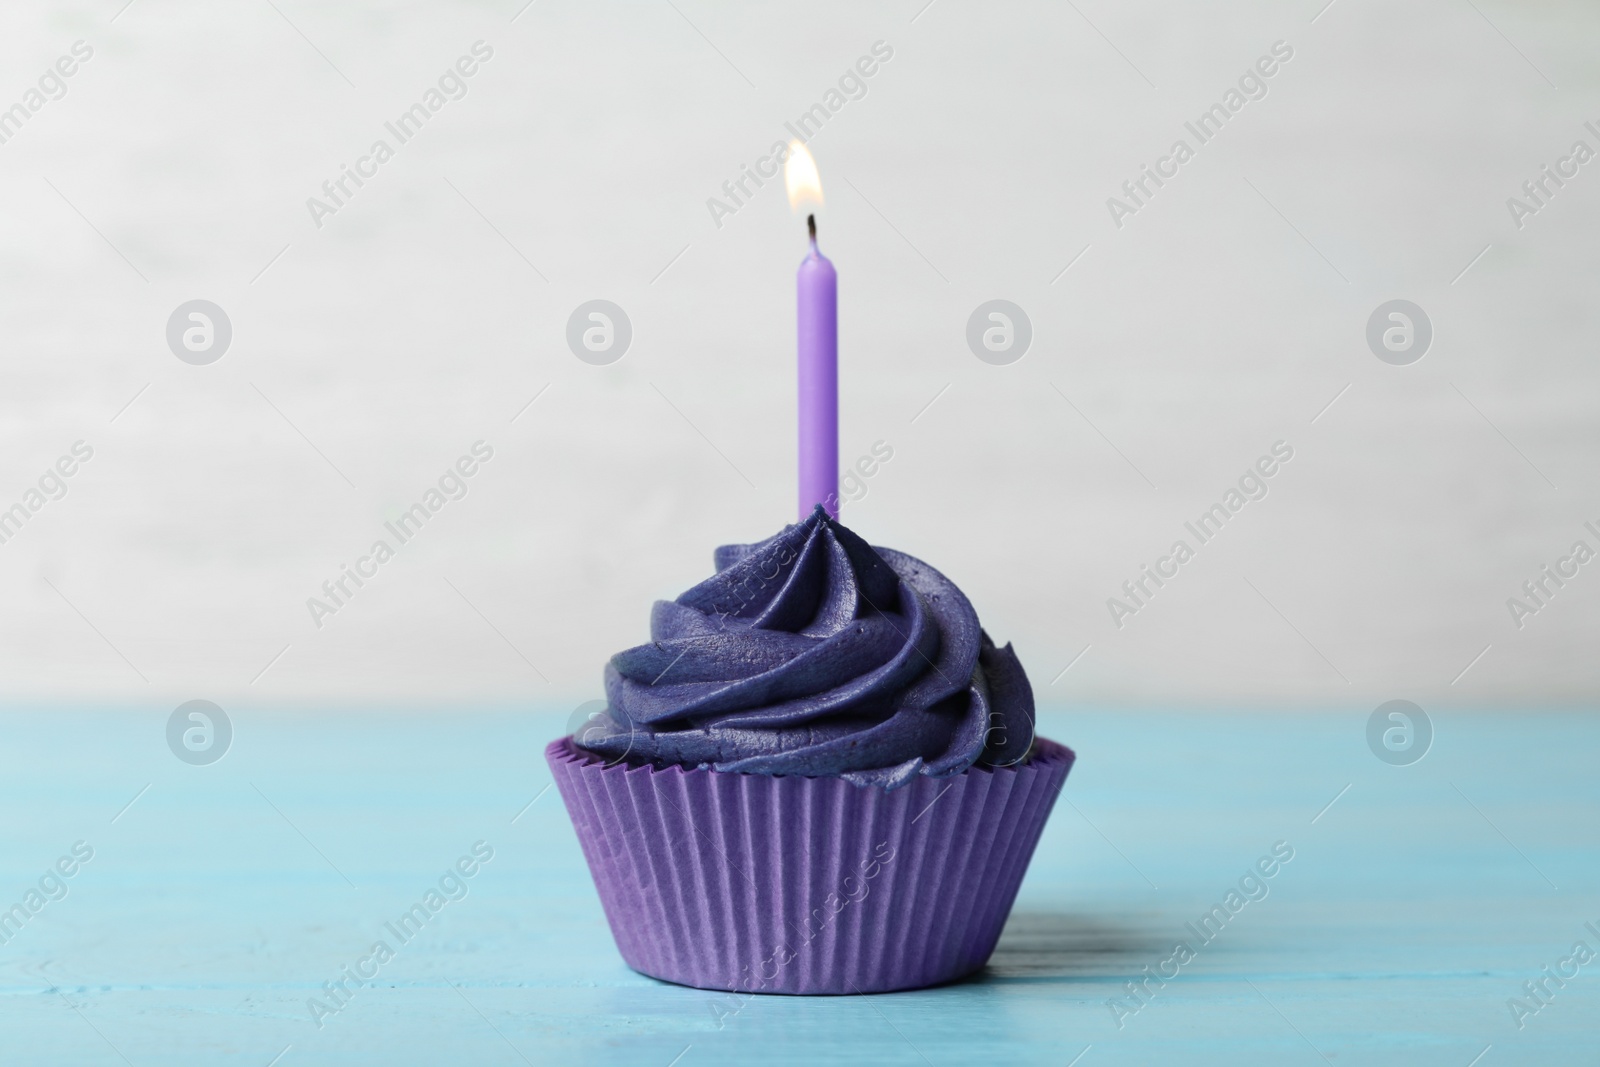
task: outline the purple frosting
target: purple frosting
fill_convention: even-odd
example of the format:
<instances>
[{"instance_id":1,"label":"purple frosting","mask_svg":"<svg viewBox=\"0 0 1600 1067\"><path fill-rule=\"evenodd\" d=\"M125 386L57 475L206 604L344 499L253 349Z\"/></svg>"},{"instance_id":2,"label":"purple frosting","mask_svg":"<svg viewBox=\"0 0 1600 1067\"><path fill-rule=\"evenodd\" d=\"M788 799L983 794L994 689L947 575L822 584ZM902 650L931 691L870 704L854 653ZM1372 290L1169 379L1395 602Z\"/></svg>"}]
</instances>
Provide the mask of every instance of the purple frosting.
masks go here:
<instances>
[{"instance_id":1,"label":"purple frosting","mask_svg":"<svg viewBox=\"0 0 1600 1067\"><path fill-rule=\"evenodd\" d=\"M818 507L810 517L757 544L724 546L715 552L716 575L671 601L657 601L651 619L652 642L614 655L604 672L609 717L604 729L585 729L581 744L602 756L769 775L841 776L859 784L904 785L919 774L943 778L975 765L1008 766L1025 760L1033 744L1034 705L1031 686L1010 645L997 648L984 632L968 599L942 574L911 556L869 545Z\"/></svg>"}]
</instances>

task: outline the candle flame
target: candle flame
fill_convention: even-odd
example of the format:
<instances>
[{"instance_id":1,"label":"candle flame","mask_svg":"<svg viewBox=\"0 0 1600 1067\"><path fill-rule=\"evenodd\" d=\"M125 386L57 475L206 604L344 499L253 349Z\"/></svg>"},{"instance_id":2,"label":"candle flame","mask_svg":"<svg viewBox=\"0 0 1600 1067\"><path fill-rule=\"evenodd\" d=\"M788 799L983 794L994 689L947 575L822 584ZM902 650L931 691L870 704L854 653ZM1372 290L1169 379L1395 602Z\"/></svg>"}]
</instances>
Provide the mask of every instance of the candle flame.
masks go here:
<instances>
[{"instance_id":1,"label":"candle flame","mask_svg":"<svg viewBox=\"0 0 1600 1067\"><path fill-rule=\"evenodd\" d=\"M788 156L785 165L785 182L789 202L792 210L799 210L801 204L808 202L820 207L824 205L824 200L820 177L815 161L803 143L796 140L790 143Z\"/></svg>"}]
</instances>

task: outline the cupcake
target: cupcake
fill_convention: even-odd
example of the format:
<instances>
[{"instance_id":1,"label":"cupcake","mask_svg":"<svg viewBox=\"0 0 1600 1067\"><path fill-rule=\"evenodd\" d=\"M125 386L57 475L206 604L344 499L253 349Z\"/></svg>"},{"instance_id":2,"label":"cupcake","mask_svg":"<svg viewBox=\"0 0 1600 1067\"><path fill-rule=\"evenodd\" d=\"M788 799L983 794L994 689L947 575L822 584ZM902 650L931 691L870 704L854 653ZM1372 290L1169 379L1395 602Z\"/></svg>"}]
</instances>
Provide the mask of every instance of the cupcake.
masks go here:
<instances>
[{"instance_id":1,"label":"cupcake","mask_svg":"<svg viewBox=\"0 0 1600 1067\"><path fill-rule=\"evenodd\" d=\"M714 576L651 613L652 642L617 653L605 669L606 711L575 736L556 740L546 752L623 959L640 973L684 985L746 993L851 994L916 988L953 980L982 968L994 948L1040 834L1075 757L1066 747L1035 736L1032 688L1012 648L993 644L964 594L937 570L906 554L870 546L821 509L762 543L718 548Z\"/></svg>"}]
</instances>

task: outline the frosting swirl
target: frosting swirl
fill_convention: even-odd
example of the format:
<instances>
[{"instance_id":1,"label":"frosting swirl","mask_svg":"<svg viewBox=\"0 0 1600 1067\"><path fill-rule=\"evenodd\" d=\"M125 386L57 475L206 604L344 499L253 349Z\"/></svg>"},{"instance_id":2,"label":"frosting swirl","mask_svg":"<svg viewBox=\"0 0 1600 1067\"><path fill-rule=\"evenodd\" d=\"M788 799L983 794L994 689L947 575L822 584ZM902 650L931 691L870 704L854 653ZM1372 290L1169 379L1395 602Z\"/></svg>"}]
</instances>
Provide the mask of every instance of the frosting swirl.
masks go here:
<instances>
[{"instance_id":1,"label":"frosting swirl","mask_svg":"<svg viewBox=\"0 0 1600 1067\"><path fill-rule=\"evenodd\" d=\"M844 777L859 784L904 785L921 773L935 778L955 774L973 765L1006 766L1025 760L1033 743L1034 703L1029 681L1010 645L995 647L964 594L938 571L906 554L870 546L819 508L807 519L758 544L721 546L715 553L716 575L652 611L651 642L615 654L605 670L608 721L604 729L584 731L580 744L602 755L744 773Z\"/></svg>"}]
</instances>

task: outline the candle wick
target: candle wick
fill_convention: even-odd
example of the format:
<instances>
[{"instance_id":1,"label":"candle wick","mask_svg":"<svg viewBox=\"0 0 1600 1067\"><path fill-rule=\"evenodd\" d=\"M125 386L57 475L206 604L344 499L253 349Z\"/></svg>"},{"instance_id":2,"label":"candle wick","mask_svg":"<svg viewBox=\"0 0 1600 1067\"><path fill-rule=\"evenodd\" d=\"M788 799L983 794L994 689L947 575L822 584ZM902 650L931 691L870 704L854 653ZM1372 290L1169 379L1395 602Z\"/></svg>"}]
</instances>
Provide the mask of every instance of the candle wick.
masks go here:
<instances>
[{"instance_id":1,"label":"candle wick","mask_svg":"<svg viewBox=\"0 0 1600 1067\"><path fill-rule=\"evenodd\" d=\"M812 241L816 240L817 230L815 217L813 213L812 215L808 215L807 223L809 236Z\"/></svg>"}]
</instances>

